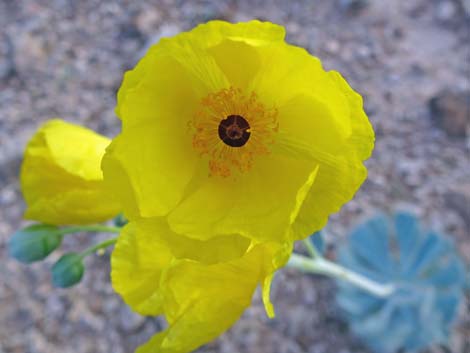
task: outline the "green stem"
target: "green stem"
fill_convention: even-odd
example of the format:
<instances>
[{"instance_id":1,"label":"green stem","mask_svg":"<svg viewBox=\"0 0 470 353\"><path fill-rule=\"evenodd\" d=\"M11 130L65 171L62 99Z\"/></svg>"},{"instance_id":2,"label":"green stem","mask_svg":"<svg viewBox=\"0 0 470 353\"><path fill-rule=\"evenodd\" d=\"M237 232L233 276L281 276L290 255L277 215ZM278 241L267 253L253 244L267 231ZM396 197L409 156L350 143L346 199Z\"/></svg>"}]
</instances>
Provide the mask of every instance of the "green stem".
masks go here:
<instances>
[{"instance_id":1,"label":"green stem","mask_svg":"<svg viewBox=\"0 0 470 353\"><path fill-rule=\"evenodd\" d=\"M62 235L86 231L87 232L100 232L113 233L117 233L119 234L122 229L123 228L110 226L100 225L85 225L83 226L75 226L65 227L61 229L60 230L60 231Z\"/></svg>"},{"instance_id":2,"label":"green stem","mask_svg":"<svg viewBox=\"0 0 470 353\"><path fill-rule=\"evenodd\" d=\"M311 258L316 258L320 257L320 255L314 245L311 241L310 238L307 238L302 240Z\"/></svg>"},{"instance_id":3,"label":"green stem","mask_svg":"<svg viewBox=\"0 0 470 353\"><path fill-rule=\"evenodd\" d=\"M97 244L83 251L80 255L83 258L101 249L106 248L116 243L118 237L114 237L116 238L111 238Z\"/></svg>"},{"instance_id":4,"label":"green stem","mask_svg":"<svg viewBox=\"0 0 470 353\"><path fill-rule=\"evenodd\" d=\"M373 281L368 278L321 257L310 258L296 254L292 254L287 266L293 268L309 273L321 274L324 275L341 280L346 281L375 295L381 297L387 297L395 291L395 286L391 284L384 284Z\"/></svg>"}]
</instances>

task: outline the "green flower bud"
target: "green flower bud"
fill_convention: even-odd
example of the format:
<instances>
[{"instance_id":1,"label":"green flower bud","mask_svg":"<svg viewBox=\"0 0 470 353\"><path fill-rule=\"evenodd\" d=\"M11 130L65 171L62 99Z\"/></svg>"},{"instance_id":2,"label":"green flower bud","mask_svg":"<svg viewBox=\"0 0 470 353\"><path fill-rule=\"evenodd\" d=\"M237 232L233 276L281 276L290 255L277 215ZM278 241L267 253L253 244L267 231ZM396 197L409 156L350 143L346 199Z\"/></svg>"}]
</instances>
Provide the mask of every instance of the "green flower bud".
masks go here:
<instances>
[{"instance_id":1,"label":"green flower bud","mask_svg":"<svg viewBox=\"0 0 470 353\"><path fill-rule=\"evenodd\" d=\"M14 233L8 244L8 250L10 255L19 261L25 263L30 263L44 259L61 244L62 239L62 235L58 227L44 224L35 224L20 230Z\"/></svg>"},{"instance_id":2,"label":"green flower bud","mask_svg":"<svg viewBox=\"0 0 470 353\"><path fill-rule=\"evenodd\" d=\"M124 227L128 222L128 221L124 216L123 214L120 214L114 218L113 222L116 227Z\"/></svg>"},{"instance_id":3,"label":"green flower bud","mask_svg":"<svg viewBox=\"0 0 470 353\"><path fill-rule=\"evenodd\" d=\"M81 254L73 253L67 253L60 258L53 266L51 270L52 272L52 282L55 287L63 288L67 288L72 286L80 282L83 276L84 271L83 258Z\"/></svg>"}]
</instances>

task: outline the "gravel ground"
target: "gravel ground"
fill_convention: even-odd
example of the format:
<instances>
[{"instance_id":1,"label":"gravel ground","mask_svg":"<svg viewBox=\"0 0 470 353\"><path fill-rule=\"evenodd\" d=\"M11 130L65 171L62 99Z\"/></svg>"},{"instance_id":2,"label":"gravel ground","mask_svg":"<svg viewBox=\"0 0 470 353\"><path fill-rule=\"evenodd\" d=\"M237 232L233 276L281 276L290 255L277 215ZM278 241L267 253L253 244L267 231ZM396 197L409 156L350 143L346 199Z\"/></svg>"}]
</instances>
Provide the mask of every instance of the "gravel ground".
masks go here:
<instances>
[{"instance_id":1,"label":"gravel ground","mask_svg":"<svg viewBox=\"0 0 470 353\"><path fill-rule=\"evenodd\" d=\"M276 22L286 26L289 42L303 46L322 59L326 68L339 70L364 97L366 109L377 132L376 150L367 164L371 175L353 201L331 219L332 236L327 241L333 246L341 242L348 227L375 210L405 205L421 215L429 225L444 231L454 238L463 257L470 263L470 171L469 150L470 0L406 0L258 1L146 1L0 0L0 262L0 353L128 353L163 325L159 319L141 317L130 312L110 289L108 255L86 259L88 270L81 285L69 290L59 290L51 288L48 268L59 256L55 254L45 262L26 267L7 257L5 244L12 232L22 225L21 216L24 207L17 180L23 146L41 122L53 117L61 117L87 126L109 136L115 136L119 127L113 112L115 96L124 71L132 67L148 46L162 36L167 36L214 18L237 21L255 18ZM369 352L348 331L333 303L334 285L327 279L302 275L291 270L282 270L275 281L273 296L278 316L273 320L266 319L258 294L254 297L253 305L233 328L214 342L200 349L200 353L350 353ZM433 347L430 352L470 353L470 304L467 300L448 347ZM80 235L66 239L64 249L83 248L102 236Z\"/></svg>"}]
</instances>

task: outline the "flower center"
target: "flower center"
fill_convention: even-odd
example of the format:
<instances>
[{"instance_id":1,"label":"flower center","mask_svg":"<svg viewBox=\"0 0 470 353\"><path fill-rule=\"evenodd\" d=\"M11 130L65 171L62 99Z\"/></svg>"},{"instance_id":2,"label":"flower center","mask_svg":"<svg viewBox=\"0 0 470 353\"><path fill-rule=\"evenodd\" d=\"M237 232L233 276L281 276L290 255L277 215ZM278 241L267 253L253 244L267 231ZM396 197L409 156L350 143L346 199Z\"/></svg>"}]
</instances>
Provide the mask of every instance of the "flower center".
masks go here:
<instances>
[{"instance_id":1,"label":"flower center","mask_svg":"<svg viewBox=\"0 0 470 353\"><path fill-rule=\"evenodd\" d=\"M220 122L218 129L218 134L220 139L227 145L233 147L240 147L244 146L247 142L251 134L250 130L250 126L246 119L239 115L229 115L228 117Z\"/></svg>"},{"instance_id":2,"label":"flower center","mask_svg":"<svg viewBox=\"0 0 470 353\"><path fill-rule=\"evenodd\" d=\"M245 172L250 170L256 157L270 153L270 146L274 141L274 136L278 129L276 108L268 108L258 101L257 93L246 95L239 89L231 87L210 94L203 98L191 124L194 130L193 141L193 148L202 155L209 157L209 173L214 176L229 177L234 171Z\"/></svg>"}]
</instances>

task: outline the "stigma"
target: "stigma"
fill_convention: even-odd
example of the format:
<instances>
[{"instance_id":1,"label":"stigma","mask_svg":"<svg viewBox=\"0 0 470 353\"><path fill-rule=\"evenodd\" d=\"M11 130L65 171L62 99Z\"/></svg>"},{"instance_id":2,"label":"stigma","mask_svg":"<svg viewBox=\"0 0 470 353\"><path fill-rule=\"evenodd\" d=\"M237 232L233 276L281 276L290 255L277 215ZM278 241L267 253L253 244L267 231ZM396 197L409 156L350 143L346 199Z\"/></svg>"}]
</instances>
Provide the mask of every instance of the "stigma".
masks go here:
<instances>
[{"instance_id":1,"label":"stigma","mask_svg":"<svg viewBox=\"0 0 470 353\"><path fill-rule=\"evenodd\" d=\"M247 143L249 138L251 134L250 130L250 126L247 120L243 117L239 115L230 115L225 119L221 120L218 130L218 135L221 140L227 145L231 147L242 147Z\"/></svg>"}]
</instances>

